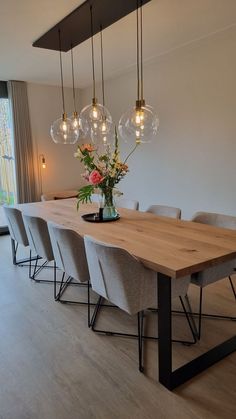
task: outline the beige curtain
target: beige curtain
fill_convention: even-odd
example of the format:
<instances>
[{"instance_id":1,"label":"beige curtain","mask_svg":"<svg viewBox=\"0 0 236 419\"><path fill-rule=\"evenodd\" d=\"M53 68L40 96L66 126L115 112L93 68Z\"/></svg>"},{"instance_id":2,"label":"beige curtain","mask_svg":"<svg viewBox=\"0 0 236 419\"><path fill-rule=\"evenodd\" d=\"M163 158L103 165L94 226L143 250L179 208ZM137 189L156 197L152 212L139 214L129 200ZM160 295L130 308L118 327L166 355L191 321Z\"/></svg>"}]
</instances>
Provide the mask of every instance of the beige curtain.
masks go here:
<instances>
[{"instance_id":1,"label":"beige curtain","mask_svg":"<svg viewBox=\"0 0 236 419\"><path fill-rule=\"evenodd\" d=\"M17 202L20 203L36 201L36 185L33 160L33 146L31 132L29 112L27 90L27 86L25 82L17 81L8 81L8 89L10 108L12 120L15 164L16 176Z\"/></svg>"}]
</instances>

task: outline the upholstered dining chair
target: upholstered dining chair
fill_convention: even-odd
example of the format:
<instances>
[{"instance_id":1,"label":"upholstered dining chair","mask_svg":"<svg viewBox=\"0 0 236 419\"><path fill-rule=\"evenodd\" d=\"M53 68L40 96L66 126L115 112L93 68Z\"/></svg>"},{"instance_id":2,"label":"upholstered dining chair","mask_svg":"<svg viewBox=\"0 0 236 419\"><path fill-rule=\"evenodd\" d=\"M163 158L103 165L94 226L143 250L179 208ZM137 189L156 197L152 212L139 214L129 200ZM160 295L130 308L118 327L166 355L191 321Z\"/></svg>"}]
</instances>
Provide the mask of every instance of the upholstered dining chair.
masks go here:
<instances>
[{"instance_id":1,"label":"upholstered dining chair","mask_svg":"<svg viewBox=\"0 0 236 419\"><path fill-rule=\"evenodd\" d=\"M116 198L116 197L114 198L115 206L118 208L123 208L137 210L139 209L139 202L135 200L123 198L124 197ZM101 195L98 193L94 193L91 197L92 202L99 203L101 200Z\"/></svg>"},{"instance_id":2,"label":"upholstered dining chair","mask_svg":"<svg viewBox=\"0 0 236 419\"><path fill-rule=\"evenodd\" d=\"M126 312L131 315L137 315L138 325L139 370L143 372L143 313L145 309L156 306L157 296L157 276L156 272L146 268L140 261L125 250L115 246L98 241L89 236L85 236L84 240L92 288L100 297L98 305L95 309L94 315L91 324L93 330L98 331L94 327L99 306L104 298ZM172 292L172 298L180 297L182 303L182 297L186 295L190 281L190 277L188 276L177 281L173 281ZM108 334L113 334L136 337L135 335L105 331L99 331ZM194 344L196 340L188 317L187 316L188 323L194 338ZM185 304L182 304L183 309Z\"/></svg>"},{"instance_id":3,"label":"upholstered dining chair","mask_svg":"<svg viewBox=\"0 0 236 419\"><path fill-rule=\"evenodd\" d=\"M139 202L136 200L129 199L121 197L119 198L115 198L115 204L117 208L123 208L137 210L139 209Z\"/></svg>"},{"instance_id":4,"label":"upholstered dining chair","mask_svg":"<svg viewBox=\"0 0 236 419\"><path fill-rule=\"evenodd\" d=\"M146 211L147 212L152 213L156 215L161 216L169 217L179 219L181 218L181 209L179 208L169 206L161 205L150 205Z\"/></svg>"},{"instance_id":5,"label":"upholstered dining chair","mask_svg":"<svg viewBox=\"0 0 236 419\"><path fill-rule=\"evenodd\" d=\"M88 266L85 251L84 240L79 234L74 231L51 222L48 222L48 227L55 261L57 266L63 273L59 291L56 295L56 300L62 302L67 302L81 304L88 304L88 326L90 326L90 286ZM67 286L71 283L72 279L78 280L78 284L87 286L87 301L85 302L66 300L62 300L61 297ZM57 276L56 269L54 272L54 283L56 288ZM66 275L67 279L64 280Z\"/></svg>"},{"instance_id":6,"label":"upholstered dining chair","mask_svg":"<svg viewBox=\"0 0 236 419\"><path fill-rule=\"evenodd\" d=\"M201 335L202 316L207 317L219 318L235 320L236 318L222 315L212 314L202 314L203 296L203 289L207 286L225 278L228 277L233 294L236 301L236 293L234 285L231 276L235 272L236 264L236 260L232 260L224 263L218 266L213 266L203 271L196 274L192 275L191 282L192 283L200 288L199 308L198 317L198 339L200 339ZM233 230L236 230L236 217L221 214L206 212L198 212L192 217L192 221L199 223L220 227Z\"/></svg>"},{"instance_id":7,"label":"upholstered dining chair","mask_svg":"<svg viewBox=\"0 0 236 419\"><path fill-rule=\"evenodd\" d=\"M12 255L12 260L14 265L18 265L22 266L26 263L30 263L31 259L31 249L30 254L28 258L17 260L17 254L18 246L20 245L25 247L29 247L29 242L27 236L23 220L21 211L19 209L9 206L4 205L3 207L8 226L11 239Z\"/></svg>"},{"instance_id":8,"label":"upholstered dining chair","mask_svg":"<svg viewBox=\"0 0 236 419\"><path fill-rule=\"evenodd\" d=\"M50 280L40 279L36 279L36 277L44 267L48 266L48 262L53 262L53 266L54 270L56 269L52 247L47 225L47 222L43 219L37 216L27 215L23 214L23 218L29 244L32 251L34 251L37 257L33 270L33 275L30 265L30 278L38 282L53 282ZM40 267L38 267L38 259L43 259L44 261Z\"/></svg>"}]
</instances>

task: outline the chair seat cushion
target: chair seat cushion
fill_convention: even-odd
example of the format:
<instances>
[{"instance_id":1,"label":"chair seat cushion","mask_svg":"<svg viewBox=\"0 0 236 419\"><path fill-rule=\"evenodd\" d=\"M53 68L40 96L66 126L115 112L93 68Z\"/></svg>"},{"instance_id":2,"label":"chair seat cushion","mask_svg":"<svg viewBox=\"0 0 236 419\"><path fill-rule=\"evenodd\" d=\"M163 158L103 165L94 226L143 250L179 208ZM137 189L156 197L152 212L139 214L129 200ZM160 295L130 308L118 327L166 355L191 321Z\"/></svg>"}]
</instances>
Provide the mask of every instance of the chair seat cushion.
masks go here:
<instances>
[{"instance_id":1,"label":"chair seat cushion","mask_svg":"<svg viewBox=\"0 0 236 419\"><path fill-rule=\"evenodd\" d=\"M234 273L235 268L236 264L236 260L231 260L233 261L228 261L211 267L203 271L192 275L191 279L191 283L201 287L204 287L219 280L229 276L230 275Z\"/></svg>"}]
</instances>

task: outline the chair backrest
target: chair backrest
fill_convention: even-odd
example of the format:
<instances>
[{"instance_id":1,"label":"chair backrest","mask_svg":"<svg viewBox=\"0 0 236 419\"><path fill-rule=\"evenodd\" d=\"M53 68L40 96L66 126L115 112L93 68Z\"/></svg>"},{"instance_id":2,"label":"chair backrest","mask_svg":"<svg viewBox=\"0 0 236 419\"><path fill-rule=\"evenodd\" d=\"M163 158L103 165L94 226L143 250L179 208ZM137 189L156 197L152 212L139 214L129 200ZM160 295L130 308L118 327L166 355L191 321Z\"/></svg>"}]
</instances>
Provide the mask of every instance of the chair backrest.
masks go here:
<instances>
[{"instance_id":1,"label":"chair backrest","mask_svg":"<svg viewBox=\"0 0 236 419\"><path fill-rule=\"evenodd\" d=\"M5 215L7 222L11 238L16 241L16 242L25 246L28 246L29 244L24 224L21 211L18 209L8 206L3 206Z\"/></svg>"},{"instance_id":2,"label":"chair backrest","mask_svg":"<svg viewBox=\"0 0 236 419\"><path fill-rule=\"evenodd\" d=\"M219 280L228 276L234 273L235 266L236 260L231 260L211 267L200 272L196 275L193 275L191 282L199 286L204 287ZM230 229L235 230L236 228L236 217L227 215L214 213L204 212L196 212L192 218L193 223L194 222Z\"/></svg>"},{"instance_id":3,"label":"chair backrest","mask_svg":"<svg viewBox=\"0 0 236 419\"><path fill-rule=\"evenodd\" d=\"M76 232L59 225L55 224L51 222L48 222L48 227L52 245L54 257L57 266L61 269L68 275L81 282L85 282L89 280L89 274L88 267L85 250L84 241L82 237Z\"/></svg>"},{"instance_id":4,"label":"chair backrest","mask_svg":"<svg viewBox=\"0 0 236 419\"><path fill-rule=\"evenodd\" d=\"M41 201L55 200L62 199L67 199L77 197L78 193L78 191L76 190L61 190L63 191L58 191L45 193L41 195Z\"/></svg>"},{"instance_id":5,"label":"chair backrest","mask_svg":"<svg viewBox=\"0 0 236 419\"><path fill-rule=\"evenodd\" d=\"M105 243L99 242L88 236L84 236L84 240L89 269L91 283L94 291L130 314L134 314L148 307L152 307L156 305L156 276L154 272L146 268L135 258L125 250Z\"/></svg>"},{"instance_id":6,"label":"chair backrest","mask_svg":"<svg viewBox=\"0 0 236 419\"><path fill-rule=\"evenodd\" d=\"M23 214L23 218L24 222L29 243L32 250L39 256L46 259L48 261L54 260L54 258L51 243L47 225L47 222L43 219L39 217L28 215Z\"/></svg>"},{"instance_id":7,"label":"chair backrest","mask_svg":"<svg viewBox=\"0 0 236 419\"><path fill-rule=\"evenodd\" d=\"M138 201L124 198L115 198L115 203L116 207L124 208L129 209L138 210L139 208L139 203Z\"/></svg>"},{"instance_id":8,"label":"chair backrest","mask_svg":"<svg viewBox=\"0 0 236 419\"><path fill-rule=\"evenodd\" d=\"M199 223L201 223L219 227L235 230L236 228L236 217L227 215L214 213L206 212L196 212L192 218L192 221Z\"/></svg>"},{"instance_id":9,"label":"chair backrest","mask_svg":"<svg viewBox=\"0 0 236 419\"><path fill-rule=\"evenodd\" d=\"M180 219L181 217L181 209L179 208L169 206L159 205L150 205L146 211L147 212L152 213L159 216L172 217L170 218Z\"/></svg>"}]
</instances>

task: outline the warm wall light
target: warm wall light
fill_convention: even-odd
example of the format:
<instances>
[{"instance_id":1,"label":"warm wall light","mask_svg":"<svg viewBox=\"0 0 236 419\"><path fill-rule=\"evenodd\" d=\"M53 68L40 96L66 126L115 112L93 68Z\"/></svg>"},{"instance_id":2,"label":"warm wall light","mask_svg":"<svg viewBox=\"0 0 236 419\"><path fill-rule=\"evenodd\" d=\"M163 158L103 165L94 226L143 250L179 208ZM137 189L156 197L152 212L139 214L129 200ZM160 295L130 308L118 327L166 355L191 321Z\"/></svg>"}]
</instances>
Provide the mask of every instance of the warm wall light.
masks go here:
<instances>
[{"instance_id":1,"label":"warm wall light","mask_svg":"<svg viewBox=\"0 0 236 419\"><path fill-rule=\"evenodd\" d=\"M45 156L43 155L41 155L41 165L43 169L46 169L46 163Z\"/></svg>"},{"instance_id":2,"label":"warm wall light","mask_svg":"<svg viewBox=\"0 0 236 419\"><path fill-rule=\"evenodd\" d=\"M42 194L43 192L43 181L42 170L45 170L46 168L46 162L45 155L43 154L39 154L38 159L38 173L39 189L39 193Z\"/></svg>"}]
</instances>

